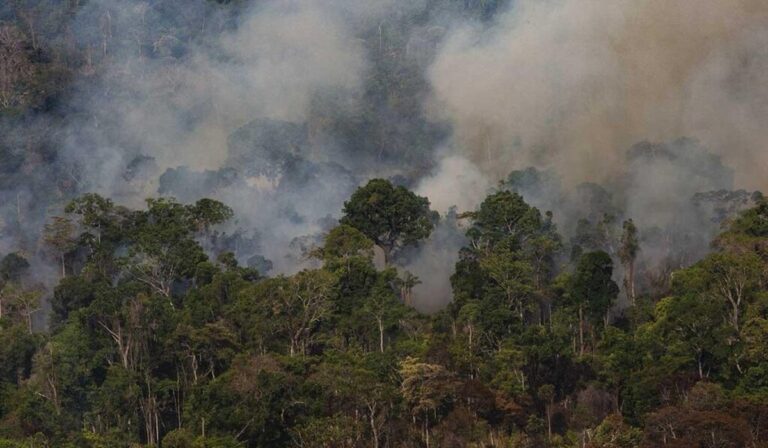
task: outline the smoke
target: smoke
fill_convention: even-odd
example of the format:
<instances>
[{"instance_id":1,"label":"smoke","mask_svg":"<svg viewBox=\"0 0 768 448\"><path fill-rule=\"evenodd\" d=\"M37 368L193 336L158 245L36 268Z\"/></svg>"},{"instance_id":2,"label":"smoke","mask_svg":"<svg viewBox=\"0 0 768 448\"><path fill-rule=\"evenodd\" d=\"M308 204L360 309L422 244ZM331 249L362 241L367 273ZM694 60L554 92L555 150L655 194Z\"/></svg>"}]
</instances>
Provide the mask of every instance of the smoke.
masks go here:
<instances>
[{"instance_id":1,"label":"smoke","mask_svg":"<svg viewBox=\"0 0 768 448\"><path fill-rule=\"evenodd\" d=\"M465 204L481 199L496 179L505 181L502 187L519 191L530 204L552 212L567 241L578 236L580 220L587 219L593 228L606 221L610 242L602 248L615 256L623 219L633 218L641 232L640 283L657 283L657 272L684 266L704 255L723 220L713 217L713 206L693 198L709 198L727 202L714 207L734 213L752 203L747 192L727 194L733 188L759 189L767 187L763 174L768 166L768 132L763 122L768 108L768 33L763 25L768 15L768 3L756 0L654 1L520 0L489 23L463 22L451 27L428 70L432 93L428 106L433 119L450 121L453 131L448 158L438 165L443 169L421 184L427 192L454 191L445 201ZM479 170L484 185L460 180L455 160L462 160L469 177ZM615 275L621 282L621 269Z\"/></svg>"},{"instance_id":2,"label":"smoke","mask_svg":"<svg viewBox=\"0 0 768 448\"><path fill-rule=\"evenodd\" d=\"M469 242L463 233L467 230L462 228L457 218L455 209L451 209L444 215L428 239L416 249L406 250L403 256L404 264L402 268L418 277L418 283L413 289L413 305L420 311L429 313L441 310L452 300L453 295L450 277L453 273L455 264L459 258L459 250Z\"/></svg>"},{"instance_id":3,"label":"smoke","mask_svg":"<svg viewBox=\"0 0 768 448\"><path fill-rule=\"evenodd\" d=\"M75 162L91 161L100 171L88 169L89 182L94 189L110 192L128 161L139 152L146 152L155 159L161 172L168 168L186 166L193 170L218 169L226 161L228 153L227 139L232 132L254 119L267 118L302 124L306 119L311 97L316 91L335 88L355 92L366 64L360 43L332 9L307 2L288 3L268 2L249 12L245 12L234 30L225 29L197 42L180 43L178 37L157 24L155 28L145 23L148 8L103 0L90 4L80 17L104 16L115 17L105 41L105 63L99 78L104 84L94 89L86 85L80 97L84 114L97 121L86 135L81 129L73 130L75 139L66 154ZM210 7L191 12L191 28L205 27ZM119 45L133 33L139 34L137 46ZM152 58L144 54L144 46L154 46ZM183 53L178 57L170 56L176 51Z\"/></svg>"},{"instance_id":4,"label":"smoke","mask_svg":"<svg viewBox=\"0 0 768 448\"><path fill-rule=\"evenodd\" d=\"M768 135L762 123L768 104L768 82L765 22L768 4L759 0L656 1L652 0L586 1L580 0L522 1L501 16L493 26L460 26L448 36L430 71L436 115L454 123L456 149L483 167L484 171L501 177L514 168L529 166L552 167L568 186L587 181L602 181L620 175L624 151L639 140L668 141L684 136L694 136L736 170L737 183L746 188L765 187L763 173L768 159L764 150Z\"/></svg>"},{"instance_id":5,"label":"smoke","mask_svg":"<svg viewBox=\"0 0 768 448\"><path fill-rule=\"evenodd\" d=\"M427 197L445 218L429 240L403 258L404 267L423 281L414 291L418 308L433 311L451 299L449 279L459 249L465 242L454 212L473 210L502 179L538 208L552 211L567 240L583 217L595 223L606 213L635 220L649 241L643 254L651 265L668 256L672 229L692 229L671 245L688 253L701 253L717 226L689 201L700 191L763 187L768 129L762 122L768 110L768 36L761 25L768 15L768 5L759 0L654 1L532 0L483 2L376 0L273 0L254 2L94 0L64 14L52 7L49 14L61 23L49 40L72 79L53 103L17 119L0 118L0 252L24 249L41 265L39 232L47 216L60 213L62 204L79 193L96 192L132 207L142 207L144 198L166 194L187 202L210 196L234 207L235 219L209 250L234 250L241 263L272 267L272 273L289 273L308 265L306 253L336 221L345 199L369 177L389 177ZM747 196L722 194L710 197L744 202Z\"/></svg>"},{"instance_id":6,"label":"smoke","mask_svg":"<svg viewBox=\"0 0 768 448\"><path fill-rule=\"evenodd\" d=\"M462 156L451 155L442 158L433 173L424 177L415 188L415 192L430 199L432 209L444 214L448 212L452 207L456 207L461 211L473 210L484 198L492 186L491 179L482 172L471 162Z\"/></svg>"},{"instance_id":7,"label":"smoke","mask_svg":"<svg viewBox=\"0 0 768 448\"><path fill-rule=\"evenodd\" d=\"M260 250L273 261L276 272L289 272L301 265L300 254L289 254L292 239L325 230L317 221L339 209L358 182L347 169L333 161L333 141L308 127L313 102L318 95L331 93L339 104L357 103L368 64L358 28L384 12L393 2L260 2L239 11L207 2L126 3L109 0L98 0L79 11L74 28L95 56L93 73L85 73L72 103L82 115L67 128L69 137L62 154L63 163L77 168L78 191L94 191L138 208L146 196L171 195L185 202L209 196L233 206L238 220L233 226L258 229L262 234ZM242 253L238 257L244 262L254 254ZM94 20L102 24L94 36ZM169 7L173 13L156 9Z\"/></svg>"}]
</instances>

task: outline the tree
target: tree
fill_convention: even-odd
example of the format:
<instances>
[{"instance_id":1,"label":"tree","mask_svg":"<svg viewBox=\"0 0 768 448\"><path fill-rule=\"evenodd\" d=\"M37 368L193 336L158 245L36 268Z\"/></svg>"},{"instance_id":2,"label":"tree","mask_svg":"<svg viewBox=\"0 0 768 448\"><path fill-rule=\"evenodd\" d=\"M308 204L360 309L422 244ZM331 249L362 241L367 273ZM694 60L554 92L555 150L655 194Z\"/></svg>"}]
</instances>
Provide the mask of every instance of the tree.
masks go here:
<instances>
[{"instance_id":1,"label":"tree","mask_svg":"<svg viewBox=\"0 0 768 448\"><path fill-rule=\"evenodd\" d=\"M320 385L328 396L328 406L335 408L357 421L359 415L365 415L372 439L372 447L377 448L384 444L382 435L383 429L389 417L389 413L394 401L398 399L397 390L391 383L382 379L380 370L375 355L362 355L358 352L351 352L327 357L325 362L320 365L312 380Z\"/></svg>"},{"instance_id":2,"label":"tree","mask_svg":"<svg viewBox=\"0 0 768 448\"><path fill-rule=\"evenodd\" d=\"M603 320L604 326L608 325L608 313L616 299L619 289L612 279L613 263L609 255L601 250L582 255L572 279L570 295L578 310L580 353L584 354L584 331L585 313L588 313L592 321Z\"/></svg>"},{"instance_id":3,"label":"tree","mask_svg":"<svg viewBox=\"0 0 768 448\"><path fill-rule=\"evenodd\" d=\"M640 446L657 447L723 447L732 448L758 446L747 422L737 412L732 412L720 386L705 382L698 382L688 393L688 400L678 405L666 406L649 414L646 418L643 444Z\"/></svg>"},{"instance_id":4,"label":"tree","mask_svg":"<svg viewBox=\"0 0 768 448\"><path fill-rule=\"evenodd\" d=\"M226 205L218 201L207 198L204 198L197 201L195 204L186 206L193 229L199 232L208 231L211 226L222 223L232 218L233 214L233 210Z\"/></svg>"},{"instance_id":5,"label":"tree","mask_svg":"<svg viewBox=\"0 0 768 448\"><path fill-rule=\"evenodd\" d=\"M423 417L423 435L426 446L430 447L430 417L430 413L436 415L453 401L457 385L457 381L452 373L440 365L423 363L414 358L408 357L400 362L401 391L410 408L414 418Z\"/></svg>"},{"instance_id":6,"label":"tree","mask_svg":"<svg viewBox=\"0 0 768 448\"><path fill-rule=\"evenodd\" d=\"M3 313L8 314L12 313L22 317L26 325L29 334L33 333L32 316L41 309L41 299L43 292L39 289L28 289L9 282L0 291L0 318L3 317Z\"/></svg>"},{"instance_id":7,"label":"tree","mask_svg":"<svg viewBox=\"0 0 768 448\"><path fill-rule=\"evenodd\" d=\"M328 269L334 270L341 266L347 272L351 271L351 266L356 260L361 261L369 261L373 259L373 250L374 242L356 228L342 224L331 229L325 237L323 246L313 251L313 255L322 260Z\"/></svg>"},{"instance_id":8,"label":"tree","mask_svg":"<svg viewBox=\"0 0 768 448\"><path fill-rule=\"evenodd\" d=\"M732 222L729 229L729 232L745 234L751 237L761 238L768 237L768 199L761 197L756 206L745 211Z\"/></svg>"},{"instance_id":9,"label":"tree","mask_svg":"<svg viewBox=\"0 0 768 448\"><path fill-rule=\"evenodd\" d=\"M61 278L66 277L66 270L65 257L68 252L75 248L75 239L74 235L75 227L73 223L67 218L58 216L54 216L49 223L44 226L44 239L45 243L55 250L60 261L61 271Z\"/></svg>"},{"instance_id":10,"label":"tree","mask_svg":"<svg viewBox=\"0 0 768 448\"><path fill-rule=\"evenodd\" d=\"M119 227L119 222L116 209L112 201L97 194L89 193L72 200L65 208L65 212L72 214L79 215L81 225L86 228L89 233L86 240L94 240L99 245L102 240L102 234L105 233L111 237L116 237L118 232L116 228Z\"/></svg>"},{"instance_id":11,"label":"tree","mask_svg":"<svg viewBox=\"0 0 768 448\"><path fill-rule=\"evenodd\" d=\"M179 355L182 363L189 362L189 369L191 373L193 386L197 384L201 377L209 377L216 380L217 374L225 370L230 360L234 357L238 347L234 333L222 320L206 324L201 328L195 328L185 325L178 325L174 332L173 344L183 349Z\"/></svg>"},{"instance_id":12,"label":"tree","mask_svg":"<svg viewBox=\"0 0 768 448\"><path fill-rule=\"evenodd\" d=\"M172 283L179 278L192 276L199 262L205 261L206 257L200 245L193 237L197 233L222 222L231 216L231 210L221 203L204 198L193 205L182 205L171 199L147 199L148 210L134 213L132 219L129 240L130 245L129 254L125 261L129 272L134 278L148 286L153 291L170 298Z\"/></svg>"},{"instance_id":13,"label":"tree","mask_svg":"<svg viewBox=\"0 0 768 448\"><path fill-rule=\"evenodd\" d=\"M22 256L18 253L10 253L4 257L0 263L0 281L6 282L11 281L18 282L26 271L30 266L29 262Z\"/></svg>"},{"instance_id":14,"label":"tree","mask_svg":"<svg viewBox=\"0 0 768 448\"><path fill-rule=\"evenodd\" d=\"M416 276L408 271L404 271L402 278L398 277L395 281L400 290L400 299L405 305L412 306L412 296L413 288L420 284L421 284L421 280Z\"/></svg>"},{"instance_id":15,"label":"tree","mask_svg":"<svg viewBox=\"0 0 768 448\"><path fill-rule=\"evenodd\" d=\"M546 416L547 428L548 440L552 440L552 409L554 405L554 401L556 396L555 392L555 387L550 384L546 384L539 387L538 391L538 395L540 399L544 401L545 411Z\"/></svg>"},{"instance_id":16,"label":"tree","mask_svg":"<svg viewBox=\"0 0 768 448\"><path fill-rule=\"evenodd\" d=\"M291 277L281 277L267 280L265 286L261 291L267 292L269 296L258 298L268 302L264 304L271 308L273 317L279 326L283 328L289 340L289 354L293 356L300 354L304 355L314 339L318 324L330 313L332 290L336 282L336 278L332 273L322 270L304 270Z\"/></svg>"},{"instance_id":17,"label":"tree","mask_svg":"<svg viewBox=\"0 0 768 448\"><path fill-rule=\"evenodd\" d=\"M619 251L619 256L621 261L625 268L625 274L624 283L626 291L631 303L634 305L636 296L635 289L635 263L639 250L638 234L637 229L632 220L630 219L623 222L623 231Z\"/></svg>"},{"instance_id":18,"label":"tree","mask_svg":"<svg viewBox=\"0 0 768 448\"><path fill-rule=\"evenodd\" d=\"M604 419L595 429L593 437L586 448L635 448L639 446L642 439L642 431L626 424L620 414L611 414Z\"/></svg>"},{"instance_id":19,"label":"tree","mask_svg":"<svg viewBox=\"0 0 768 448\"><path fill-rule=\"evenodd\" d=\"M488 196L482 203L477 211L465 213L461 217L472 219L472 226L467 232L467 236L470 240L473 249L486 253L502 240L509 240L508 245L512 248L519 248L542 228L542 219L539 210L528 205L519 194L506 191L501 191Z\"/></svg>"},{"instance_id":20,"label":"tree","mask_svg":"<svg viewBox=\"0 0 768 448\"><path fill-rule=\"evenodd\" d=\"M530 262L533 269L533 284L537 291L542 291L552 279L556 270L556 258L558 253L562 248L562 242L556 226L553 222L553 214L549 211L545 213L545 218L540 229L526 244L524 250L527 258Z\"/></svg>"},{"instance_id":21,"label":"tree","mask_svg":"<svg viewBox=\"0 0 768 448\"><path fill-rule=\"evenodd\" d=\"M460 324L467 333L468 337L468 346L467 348L471 356L473 352L473 345L476 338L476 331L481 312L479 304L475 301L469 301L461 307L456 318L457 323Z\"/></svg>"},{"instance_id":22,"label":"tree","mask_svg":"<svg viewBox=\"0 0 768 448\"><path fill-rule=\"evenodd\" d=\"M6 318L0 318L0 398L0 416L11 409L10 397L6 394L9 390L8 385L16 385L28 378L32 370L33 364L33 357L40 348L40 335L31 334L25 322L16 322Z\"/></svg>"},{"instance_id":23,"label":"tree","mask_svg":"<svg viewBox=\"0 0 768 448\"><path fill-rule=\"evenodd\" d=\"M428 199L417 195L402 186L395 186L386 179L372 179L365 186L358 188L344 205L341 223L356 228L381 248L384 253L385 263L389 263L395 251L402 247L415 244L429 236L433 229L437 214L430 210Z\"/></svg>"},{"instance_id":24,"label":"tree","mask_svg":"<svg viewBox=\"0 0 768 448\"><path fill-rule=\"evenodd\" d=\"M711 369L719 364L725 357L729 336L723 324L721 307L714 299L705 296L701 297L689 293L683 296L665 298L657 304L654 312L656 321L648 328L659 336L666 349L663 357L674 361L682 359L684 364L693 361L700 379L709 377ZM676 368L682 367L677 364Z\"/></svg>"},{"instance_id":25,"label":"tree","mask_svg":"<svg viewBox=\"0 0 768 448\"><path fill-rule=\"evenodd\" d=\"M534 310L538 300L540 311L545 308L546 286L555 272L555 256L561 246L560 239L550 213L543 219L539 210L527 204L519 194L503 190L487 196L477 210L461 215L471 220L471 227L465 232L470 244L460 251L455 273L451 279L455 295L463 299L481 299L485 310L494 301L496 310L485 315L496 321L495 330L486 334L496 333L496 337L508 332L512 325L512 321L500 322L506 314L519 324L526 324L526 313Z\"/></svg>"},{"instance_id":26,"label":"tree","mask_svg":"<svg viewBox=\"0 0 768 448\"><path fill-rule=\"evenodd\" d=\"M719 253L708 256L698 266L707 273L708 293L729 305L729 318L732 326L738 333L741 323L741 313L743 308L753 292L761 283L762 264L760 259L755 254L740 254Z\"/></svg>"},{"instance_id":27,"label":"tree","mask_svg":"<svg viewBox=\"0 0 768 448\"><path fill-rule=\"evenodd\" d=\"M390 279L396 275L392 270L386 270L377 280L377 282L371 290L370 296L365 301L363 307L364 312L372 317L378 330L379 351L384 354L385 344L385 331L396 323L404 313L404 308L402 303L398 302L390 286Z\"/></svg>"},{"instance_id":28,"label":"tree","mask_svg":"<svg viewBox=\"0 0 768 448\"><path fill-rule=\"evenodd\" d=\"M533 288L532 266L507 244L499 244L494 250L480 260L480 264L494 284L503 292L507 305L517 313L521 323L524 323L524 316Z\"/></svg>"}]
</instances>

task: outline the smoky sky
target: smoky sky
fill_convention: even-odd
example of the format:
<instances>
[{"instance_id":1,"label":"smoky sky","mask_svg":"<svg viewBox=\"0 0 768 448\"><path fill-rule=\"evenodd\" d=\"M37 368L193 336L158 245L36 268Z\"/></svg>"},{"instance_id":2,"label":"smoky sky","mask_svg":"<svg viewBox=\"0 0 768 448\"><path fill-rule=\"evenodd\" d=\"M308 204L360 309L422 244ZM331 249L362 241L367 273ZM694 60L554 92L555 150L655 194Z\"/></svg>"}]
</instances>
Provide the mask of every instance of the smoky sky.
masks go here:
<instances>
[{"instance_id":1,"label":"smoky sky","mask_svg":"<svg viewBox=\"0 0 768 448\"><path fill-rule=\"evenodd\" d=\"M691 1L622 0L608 2L593 0L519 1L489 26L470 24L453 28L429 70L434 93L434 112L454 123L457 151L502 177L508 170L531 164L552 166L567 183L602 180L619 174L625 150L638 141L670 141L684 136L696 138L736 170L738 186L755 189L764 187L768 137L763 125L768 95L765 66L768 61L766 49L768 4L759 0L713 0Z\"/></svg>"},{"instance_id":2,"label":"smoky sky","mask_svg":"<svg viewBox=\"0 0 768 448\"><path fill-rule=\"evenodd\" d=\"M54 43L74 69L69 90L50 109L4 124L3 144L11 148L19 175L2 187L2 250L34 253L43 221L70 198L85 192L97 192L131 207L141 207L146 197L164 195L190 202L205 196L222 200L235 210L235 219L220 231L249 237L234 245L239 261L270 259L273 273L290 273L310 264L305 252L335 223L347 198L357 186L374 177L390 178L428 197L435 209L448 216L420 251L411 251L403 264L423 280L415 290L418 307L433 311L450 300L449 278L458 249L465 243L453 211L473 210L511 171L533 166L545 177L518 187L529 202L552 213L566 237L579 219L611 210L621 219L632 217L642 229L694 226L703 217L690 200L699 191L763 188L768 130L763 122L768 110L768 33L763 25L768 18L768 4L758 0L642 1L563 0L495 2L372 0L302 0L249 2L93 0L80 7L72 17L61 18L66 38ZM693 245L704 250L717 225L700 226ZM588 185L602 185L605 198ZM34 165L27 150L34 145Z\"/></svg>"}]
</instances>

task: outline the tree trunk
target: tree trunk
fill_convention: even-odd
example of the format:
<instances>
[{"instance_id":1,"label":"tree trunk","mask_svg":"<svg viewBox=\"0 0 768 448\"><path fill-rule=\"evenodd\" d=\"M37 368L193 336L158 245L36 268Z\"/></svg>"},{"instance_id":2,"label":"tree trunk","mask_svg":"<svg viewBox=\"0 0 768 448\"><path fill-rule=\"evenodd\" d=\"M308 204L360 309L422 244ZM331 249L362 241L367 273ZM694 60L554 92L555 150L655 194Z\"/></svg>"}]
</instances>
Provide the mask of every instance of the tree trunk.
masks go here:
<instances>
[{"instance_id":1,"label":"tree trunk","mask_svg":"<svg viewBox=\"0 0 768 448\"><path fill-rule=\"evenodd\" d=\"M375 423L375 406L369 405L369 420L371 428L373 439L373 448L379 448L379 437L378 430Z\"/></svg>"},{"instance_id":2,"label":"tree trunk","mask_svg":"<svg viewBox=\"0 0 768 448\"><path fill-rule=\"evenodd\" d=\"M51 390L51 400L53 403L56 415L61 415L61 409L60 402L58 396L58 391L55 382L55 378L48 374L47 381L49 386Z\"/></svg>"},{"instance_id":3,"label":"tree trunk","mask_svg":"<svg viewBox=\"0 0 768 448\"><path fill-rule=\"evenodd\" d=\"M704 378L703 369L702 358L702 354L700 350L697 353L697 361L698 367L699 379L703 379Z\"/></svg>"},{"instance_id":4,"label":"tree trunk","mask_svg":"<svg viewBox=\"0 0 768 448\"><path fill-rule=\"evenodd\" d=\"M468 327L469 333L468 344L469 352L472 353L473 339L473 325L469 325Z\"/></svg>"},{"instance_id":5,"label":"tree trunk","mask_svg":"<svg viewBox=\"0 0 768 448\"><path fill-rule=\"evenodd\" d=\"M379 316L377 319L379 334L380 352L384 354L384 335L382 318Z\"/></svg>"},{"instance_id":6,"label":"tree trunk","mask_svg":"<svg viewBox=\"0 0 768 448\"><path fill-rule=\"evenodd\" d=\"M635 278L634 280L635 273L634 260L630 260L629 265L628 279L629 287L629 292L631 304L634 306L636 301L635 284Z\"/></svg>"},{"instance_id":7,"label":"tree trunk","mask_svg":"<svg viewBox=\"0 0 768 448\"><path fill-rule=\"evenodd\" d=\"M198 381L198 363L196 355L193 352L190 357L191 359L191 365L193 377L193 385L196 385Z\"/></svg>"},{"instance_id":8,"label":"tree trunk","mask_svg":"<svg viewBox=\"0 0 768 448\"><path fill-rule=\"evenodd\" d=\"M579 308L579 333L580 355L584 355L584 342L583 333L584 329L583 314L583 307L580 303Z\"/></svg>"},{"instance_id":9,"label":"tree trunk","mask_svg":"<svg viewBox=\"0 0 768 448\"><path fill-rule=\"evenodd\" d=\"M548 441L550 441L551 443L552 435L551 412L551 404L548 404L545 409L547 420Z\"/></svg>"}]
</instances>

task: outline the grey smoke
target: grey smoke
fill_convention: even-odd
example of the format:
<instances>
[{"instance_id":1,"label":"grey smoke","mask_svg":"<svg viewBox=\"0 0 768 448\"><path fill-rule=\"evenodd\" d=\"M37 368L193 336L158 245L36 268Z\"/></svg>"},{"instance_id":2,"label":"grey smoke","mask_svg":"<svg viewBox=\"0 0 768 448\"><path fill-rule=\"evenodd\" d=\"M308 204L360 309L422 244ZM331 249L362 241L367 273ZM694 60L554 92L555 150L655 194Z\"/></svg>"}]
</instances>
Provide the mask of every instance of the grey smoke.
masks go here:
<instances>
[{"instance_id":1,"label":"grey smoke","mask_svg":"<svg viewBox=\"0 0 768 448\"><path fill-rule=\"evenodd\" d=\"M242 263L272 261L274 272L292 272L309 263L304 254L335 223L344 202L358 185L373 177L391 177L426 196L445 218L429 240L403 260L406 268L422 279L415 291L418 308L431 311L450 301L449 276L463 239L461 227L448 212L473 210L513 170L537 167L517 176L514 187L539 209L553 211L560 230L571 237L580 218L596 221L606 212L635 220L647 236L642 255L648 266L660 263L672 253L684 253L687 262L703 252L719 224L690 199L702 191L764 188L768 70L768 34L761 25L768 14L768 4L758 0L700 0L693 14L691 2L564 0L498 2L478 15L466 13L469 2L384 0L272 1L220 5L214 2L94 0L84 5L70 22L78 67L73 92L65 97L56 116L36 114L4 130L2 154L12 181L0 187L0 253L20 249L35 253L43 221L72 196L91 191L112 197L119 203L139 208L148 196L169 195L188 202L208 195L234 207L236 219L222 230L231 238L217 247L235 248ZM410 95L399 98L386 86L407 81ZM739 196L737 209L751 203Z\"/></svg>"}]
</instances>

